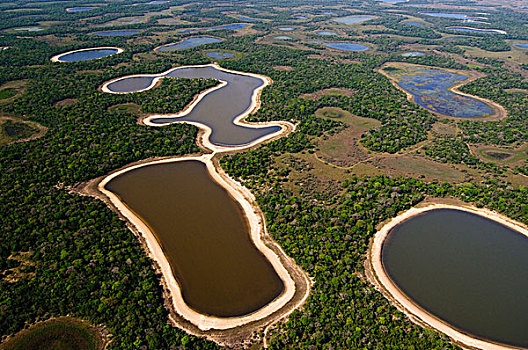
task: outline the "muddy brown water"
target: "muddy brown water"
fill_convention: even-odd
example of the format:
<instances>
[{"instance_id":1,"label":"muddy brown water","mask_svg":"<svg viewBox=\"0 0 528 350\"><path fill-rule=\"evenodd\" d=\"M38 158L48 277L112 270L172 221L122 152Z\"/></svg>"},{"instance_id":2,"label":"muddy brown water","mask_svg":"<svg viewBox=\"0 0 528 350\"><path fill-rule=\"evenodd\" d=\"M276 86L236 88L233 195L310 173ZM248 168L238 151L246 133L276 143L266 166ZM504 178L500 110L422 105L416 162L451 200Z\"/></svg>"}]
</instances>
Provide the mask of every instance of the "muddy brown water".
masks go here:
<instances>
[{"instance_id":1,"label":"muddy brown water","mask_svg":"<svg viewBox=\"0 0 528 350\"><path fill-rule=\"evenodd\" d=\"M208 315L222 317L233 317L245 315L258 310L279 296L284 288L284 284L268 260L253 244L249 235L249 225L240 204L221 186L211 177L204 163L194 160L147 165L124 173L111 180L104 188L114 193L148 225L155 234L163 249L182 291L183 298L188 305L197 312Z\"/></svg>"}]
</instances>

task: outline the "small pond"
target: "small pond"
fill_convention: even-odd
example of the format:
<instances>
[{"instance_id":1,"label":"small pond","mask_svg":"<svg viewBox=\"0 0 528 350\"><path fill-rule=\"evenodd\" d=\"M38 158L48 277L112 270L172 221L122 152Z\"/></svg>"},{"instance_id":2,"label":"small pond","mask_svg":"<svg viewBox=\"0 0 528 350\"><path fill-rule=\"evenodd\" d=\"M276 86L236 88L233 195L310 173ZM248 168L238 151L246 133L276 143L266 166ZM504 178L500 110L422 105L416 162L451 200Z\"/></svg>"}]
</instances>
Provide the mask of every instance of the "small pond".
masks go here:
<instances>
[{"instance_id":1,"label":"small pond","mask_svg":"<svg viewBox=\"0 0 528 350\"><path fill-rule=\"evenodd\" d=\"M58 57L59 62L76 62L87 61L101 58L117 54L120 50L116 48L103 48L101 49L92 49L79 51L68 53Z\"/></svg>"},{"instance_id":2,"label":"small pond","mask_svg":"<svg viewBox=\"0 0 528 350\"><path fill-rule=\"evenodd\" d=\"M222 42L222 39L210 37L193 37L187 38L182 41L181 42L167 45L157 48L157 51L164 52L179 51L183 50L197 47L209 44Z\"/></svg>"},{"instance_id":3,"label":"small pond","mask_svg":"<svg viewBox=\"0 0 528 350\"><path fill-rule=\"evenodd\" d=\"M337 36L337 33L332 31L319 31L315 34L319 35L324 36Z\"/></svg>"},{"instance_id":4,"label":"small pond","mask_svg":"<svg viewBox=\"0 0 528 350\"><path fill-rule=\"evenodd\" d=\"M373 17L367 16L346 16L348 17L344 17L333 19L333 21L344 24L349 25L357 24L366 21L373 19Z\"/></svg>"},{"instance_id":5,"label":"small pond","mask_svg":"<svg viewBox=\"0 0 528 350\"><path fill-rule=\"evenodd\" d=\"M296 29L292 27L279 27L281 28L276 28L280 31L293 31Z\"/></svg>"},{"instance_id":6,"label":"small pond","mask_svg":"<svg viewBox=\"0 0 528 350\"><path fill-rule=\"evenodd\" d=\"M336 42L335 43L329 42L324 42L323 45L329 48L346 51L355 51L353 52L366 51L372 48L369 47L361 44L352 43Z\"/></svg>"},{"instance_id":7,"label":"small pond","mask_svg":"<svg viewBox=\"0 0 528 350\"><path fill-rule=\"evenodd\" d=\"M402 56L405 57L416 57L425 56L425 53L419 52L406 52L408 53L403 53Z\"/></svg>"},{"instance_id":8,"label":"small pond","mask_svg":"<svg viewBox=\"0 0 528 350\"><path fill-rule=\"evenodd\" d=\"M231 53L232 52L218 51L210 51L205 54L205 55L210 58L219 60L224 59L231 59L235 57L235 54Z\"/></svg>"},{"instance_id":9,"label":"small pond","mask_svg":"<svg viewBox=\"0 0 528 350\"><path fill-rule=\"evenodd\" d=\"M98 7L74 7L70 8L67 8L66 11L69 12L73 13L89 11L96 9Z\"/></svg>"},{"instance_id":10,"label":"small pond","mask_svg":"<svg viewBox=\"0 0 528 350\"><path fill-rule=\"evenodd\" d=\"M274 39L281 40L292 40L293 38L289 36L283 35L279 36L275 36Z\"/></svg>"},{"instance_id":11,"label":"small pond","mask_svg":"<svg viewBox=\"0 0 528 350\"><path fill-rule=\"evenodd\" d=\"M463 82L468 76L439 69L409 65L402 65L401 67L395 68L384 69L384 72L394 79L398 86L413 95L415 103L429 110L446 116L466 118L472 118L485 117L494 114L493 108L484 102L472 97L466 96L452 92L448 89Z\"/></svg>"}]
</instances>

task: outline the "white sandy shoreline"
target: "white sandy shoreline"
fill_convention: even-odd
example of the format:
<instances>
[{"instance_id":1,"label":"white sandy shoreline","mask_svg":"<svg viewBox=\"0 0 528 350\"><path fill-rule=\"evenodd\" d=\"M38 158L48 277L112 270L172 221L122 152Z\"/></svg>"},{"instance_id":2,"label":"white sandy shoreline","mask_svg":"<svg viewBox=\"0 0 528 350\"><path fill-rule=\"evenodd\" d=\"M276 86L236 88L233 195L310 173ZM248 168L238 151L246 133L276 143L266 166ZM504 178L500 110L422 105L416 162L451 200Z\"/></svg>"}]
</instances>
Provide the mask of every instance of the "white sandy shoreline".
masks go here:
<instances>
[{"instance_id":1,"label":"white sandy shoreline","mask_svg":"<svg viewBox=\"0 0 528 350\"><path fill-rule=\"evenodd\" d=\"M107 56L102 57L96 59L99 59L107 57L118 54L124 52L124 49L116 47L97 47L93 48L87 48L70 51L56 55L49 59L53 62L70 63L74 63L60 60L60 58L66 55L79 52L97 50L110 49L114 49L118 51L114 54Z\"/></svg>"},{"instance_id":2,"label":"white sandy shoreline","mask_svg":"<svg viewBox=\"0 0 528 350\"><path fill-rule=\"evenodd\" d=\"M428 211L436 209L453 209L460 210L482 216L488 219L496 221L528 237L528 227L505 216L487 209L478 208L468 205L455 205L436 203L421 207L415 207L408 210L394 218L377 231L373 239L373 244L368 256L369 262L374 276L369 280L399 309L411 318L410 319L423 326L425 324L445 334L451 338L456 342L462 344L467 347L488 350L504 350L521 349L521 348L497 343L472 336L457 329L436 317L417 305L413 300L406 296L394 282L390 278L386 272L382 260L382 248L385 240L393 228L404 221L410 218Z\"/></svg>"},{"instance_id":3,"label":"white sandy shoreline","mask_svg":"<svg viewBox=\"0 0 528 350\"><path fill-rule=\"evenodd\" d=\"M254 324L261 328L263 321L267 325L278 321L303 304L309 293L311 283L309 278L267 233L264 216L258 207L254 197L249 190L228 176L215 162L215 154L245 149L273 138L284 136L296 129L293 124L286 122L275 122L255 124L244 122L244 118L260 106L260 92L272 82L268 77L224 69L215 64L177 67L160 74L146 75L134 75L154 77L151 85L142 91L150 89L165 75L176 69L211 66L219 70L235 74L251 76L262 80L263 84L254 90L249 108L233 120L234 124L257 128L275 125L280 126L280 130L260 138L246 145L227 147L214 145L208 140L212 130L203 124L191 122L203 131L200 137L203 145L214 152L199 156L191 156L175 157L135 164L112 173L97 184L97 191L104 195L119 212L124 217L134 226L144 239L150 255L159 266L162 273L164 285L169 292L171 305L178 315L204 332L229 330L250 324ZM126 172L148 165L191 160L199 161L205 164L214 181L227 190L230 194L241 206L249 224L251 241L272 265L284 285L284 290L278 297L260 309L252 313L238 317L221 318L198 313L186 304L181 294L181 290L155 234L118 196L105 188L106 184L114 178ZM168 115L171 117L187 115L209 93L225 86L226 82L220 84L203 92L181 113ZM107 86L111 83L131 76L111 80L102 86L102 91L113 93ZM163 124L149 124L147 120L158 116L151 116L145 121L146 125L163 126ZM172 321L189 332L189 330L171 317ZM218 340L213 335L209 339Z\"/></svg>"}]
</instances>

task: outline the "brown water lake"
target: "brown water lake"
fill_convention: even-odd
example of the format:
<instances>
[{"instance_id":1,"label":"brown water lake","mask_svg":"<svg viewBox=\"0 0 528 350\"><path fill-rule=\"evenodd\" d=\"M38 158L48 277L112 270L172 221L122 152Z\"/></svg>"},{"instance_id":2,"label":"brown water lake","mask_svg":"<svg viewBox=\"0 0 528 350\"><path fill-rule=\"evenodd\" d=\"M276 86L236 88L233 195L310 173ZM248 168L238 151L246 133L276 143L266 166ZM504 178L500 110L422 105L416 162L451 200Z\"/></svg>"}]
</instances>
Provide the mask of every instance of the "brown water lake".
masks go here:
<instances>
[{"instance_id":1,"label":"brown water lake","mask_svg":"<svg viewBox=\"0 0 528 350\"><path fill-rule=\"evenodd\" d=\"M174 162L153 164L137 168L119 175L106 184L105 188L118 196L155 233L182 291L183 300L197 312L208 315L222 317L233 317L249 314L265 306L280 295L284 288L284 284L270 263L252 242L249 233L249 224L239 203L220 185L211 177L205 164L195 159Z\"/></svg>"}]
</instances>

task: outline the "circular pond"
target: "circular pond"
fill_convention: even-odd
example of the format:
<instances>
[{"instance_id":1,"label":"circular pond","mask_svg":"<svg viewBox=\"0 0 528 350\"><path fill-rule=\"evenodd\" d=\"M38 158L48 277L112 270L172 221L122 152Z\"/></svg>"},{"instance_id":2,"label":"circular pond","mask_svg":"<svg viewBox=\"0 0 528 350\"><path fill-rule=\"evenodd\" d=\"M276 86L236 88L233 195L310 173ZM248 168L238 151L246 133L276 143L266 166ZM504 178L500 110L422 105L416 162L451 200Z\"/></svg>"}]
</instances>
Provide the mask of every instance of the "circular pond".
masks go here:
<instances>
[{"instance_id":1,"label":"circular pond","mask_svg":"<svg viewBox=\"0 0 528 350\"><path fill-rule=\"evenodd\" d=\"M418 209L411 215L402 214L402 221L392 224L381 245L381 263L386 276L398 291L427 314L431 315L442 324L477 339L488 339L494 342L513 346L528 347L528 300L526 293L528 286L528 230L491 212L451 207ZM435 325L433 320L433 326L442 330L441 326Z\"/></svg>"}]
</instances>

